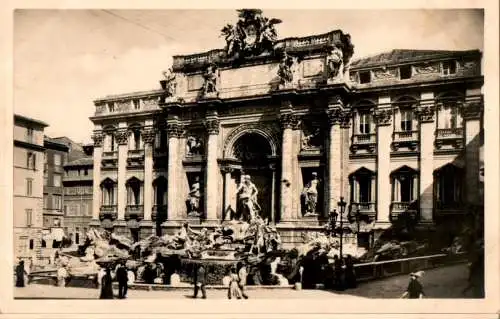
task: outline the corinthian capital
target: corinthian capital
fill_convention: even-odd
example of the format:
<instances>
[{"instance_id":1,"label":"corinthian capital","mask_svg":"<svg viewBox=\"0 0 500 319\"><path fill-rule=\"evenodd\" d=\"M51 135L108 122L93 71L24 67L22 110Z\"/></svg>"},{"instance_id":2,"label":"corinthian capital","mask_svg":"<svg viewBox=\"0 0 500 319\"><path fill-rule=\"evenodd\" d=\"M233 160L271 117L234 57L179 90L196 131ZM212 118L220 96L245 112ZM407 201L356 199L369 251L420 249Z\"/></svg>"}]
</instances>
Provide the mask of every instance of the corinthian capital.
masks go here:
<instances>
[{"instance_id":1,"label":"corinthian capital","mask_svg":"<svg viewBox=\"0 0 500 319\"><path fill-rule=\"evenodd\" d=\"M220 126L220 121L217 119L207 119L205 122L205 126L209 135L215 135L219 134Z\"/></svg>"},{"instance_id":2,"label":"corinthian capital","mask_svg":"<svg viewBox=\"0 0 500 319\"><path fill-rule=\"evenodd\" d=\"M290 113L286 113L288 114L284 114L280 115L280 122L283 129L293 129L295 130L299 128L300 124L300 119L297 115Z\"/></svg>"},{"instance_id":3,"label":"corinthian capital","mask_svg":"<svg viewBox=\"0 0 500 319\"><path fill-rule=\"evenodd\" d=\"M435 108L434 105L419 105L415 111L415 112L419 119L421 123L432 122L434 121L435 112Z\"/></svg>"},{"instance_id":4,"label":"corinthian capital","mask_svg":"<svg viewBox=\"0 0 500 319\"><path fill-rule=\"evenodd\" d=\"M145 143L152 144L154 141L156 136L156 132L153 127L143 127L141 131L142 138L144 142Z\"/></svg>"},{"instance_id":5,"label":"corinthian capital","mask_svg":"<svg viewBox=\"0 0 500 319\"><path fill-rule=\"evenodd\" d=\"M377 125L382 126L391 125L392 121L392 113L393 115L392 109L388 108L384 108L386 109L375 109L373 114L375 121Z\"/></svg>"},{"instance_id":6,"label":"corinthian capital","mask_svg":"<svg viewBox=\"0 0 500 319\"><path fill-rule=\"evenodd\" d=\"M95 131L92 136L92 138L94 142L94 147L101 147L103 143L104 138L104 134L100 131Z\"/></svg>"},{"instance_id":7,"label":"corinthian capital","mask_svg":"<svg viewBox=\"0 0 500 319\"><path fill-rule=\"evenodd\" d=\"M167 132L169 137L179 138L182 136L183 132L183 128L182 124L174 122L172 123L167 123Z\"/></svg>"},{"instance_id":8,"label":"corinthian capital","mask_svg":"<svg viewBox=\"0 0 500 319\"><path fill-rule=\"evenodd\" d=\"M130 133L131 132L126 129L120 129L115 132L115 137L118 144L123 145L128 143L128 138Z\"/></svg>"}]
</instances>

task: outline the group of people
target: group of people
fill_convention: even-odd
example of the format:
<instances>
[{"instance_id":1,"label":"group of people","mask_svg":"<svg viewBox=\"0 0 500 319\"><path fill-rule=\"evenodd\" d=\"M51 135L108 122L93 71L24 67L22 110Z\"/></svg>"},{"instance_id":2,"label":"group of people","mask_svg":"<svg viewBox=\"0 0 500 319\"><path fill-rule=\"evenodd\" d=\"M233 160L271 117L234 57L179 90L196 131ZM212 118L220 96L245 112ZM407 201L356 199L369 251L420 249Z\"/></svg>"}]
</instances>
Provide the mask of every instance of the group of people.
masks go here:
<instances>
[{"instance_id":1,"label":"group of people","mask_svg":"<svg viewBox=\"0 0 500 319\"><path fill-rule=\"evenodd\" d=\"M117 265L114 272L115 278L118 283L118 299L125 299L127 296L128 286L135 281L135 276L134 272L126 267L125 263L122 262ZM98 275L97 281L100 288L100 299L114 299L114 294L112 284L114 280L110 266L105 268L101 268Z\"/></svg>"},{"instance_id":2,"label":"group of people","mask_svg":"<svg viewBox=\"0 0 500 319\"><path fill-rule=\"evenodd\" d=\"M248 273L246 267L242 262L238 262L236 267L231 267L226 276L224 277L223 282L224 285L228 286L228 299L242 299L240 298L249 299L245 289L247 282ZM207 277L207 273L205 268L202 263L195 267L194 272L194 278L193 282L194 286L194 293L193 298L197 298L200 291L203 299L207 299L206 289Z\"/></svg>"}]
</instances>

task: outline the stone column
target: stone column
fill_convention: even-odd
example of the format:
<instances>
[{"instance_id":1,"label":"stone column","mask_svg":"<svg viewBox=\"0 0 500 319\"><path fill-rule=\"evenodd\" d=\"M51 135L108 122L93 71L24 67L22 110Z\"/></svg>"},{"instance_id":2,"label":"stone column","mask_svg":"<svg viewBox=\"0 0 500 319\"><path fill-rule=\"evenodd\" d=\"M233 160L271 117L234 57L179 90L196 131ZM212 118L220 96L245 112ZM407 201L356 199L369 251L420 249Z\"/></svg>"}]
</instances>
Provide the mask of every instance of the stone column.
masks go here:
<instances>
[{"instance_id":1,"label":"stone column","mask_svg":"<svg viewBox=\"0 0 500 319\"><path fill-rule=\"evenodd\" d=\"M420 223L432 223L433 217L433 207L434 179L433 175L434 147L434 138L435 126L434 122L435 116L435 108L433 102L426 104L422 104L417 108L416 113L420 122L419 130L420 140L419 183L419 197Z\"/></svg>"},{"instance_id":2,"label":"stone column","mask_svg":"<svg viewBox=\"0 0 500 319\"><path fill-rule=\"evenodd\" d=\"M282 143L281 166L281 189L280 218L280 222L285 222L293 219L292 198L293 194L292 190L293 172L292 162L293 150L293 143L292 130L299 125L299 118L292 113L291 103L287 102L286 107L288 108L281 110L280 119L282 127Z\"/></svg>"},{"instance_id":3,"label":"stone column","mask_svg":"<svg viewBox=\"0 0 500 319\"><path fill-rule=\"evenodd\" d=\"M218 184L218 165L217 161L218 143L218 138L220 123L216 114L215 115L211 115L206 119L205 124L208 134L207 145L207 149L205 179L205 189L204 193L205 203L205 217L208 222L213 222L217 220L217 199L219 195Z\"/></svg>"},{"instance_id":4,"label":"stone column","mask_svg":"<svg viewBox=\"0 0 500 319\"><path fill-rule=\"evenodd\" d=\"M153 226L151 217L152 213L153 188L152 184L153 176L153 144L155 140L156 133L152 126L147 126L143 128L141 133L144 144L144 196L143 200L144 218L142 223L144 227Z\"/></svg>"},{"instance_id":5,"label":"stone column","mask_svg":"<svg viewBox=\"0 0 500 319\"><path fill-rule=\"evenodd\" d=\"M465 102L462 108L462 116L465 122L465 134L466 168L465 185L466 203L470 205L479 205L483 203L483 199L481 199L479 189L479 151L481 143L480 139L481 127L481 116L483 108L483 102L481 96L467 96Z\"/></svg>"},{"instance_id":6,"label":"stone column","mask_svg":"<svg viewBox=\"0 0 500 319\"><path fill-rule=\"evenodd\" d=\"M344 111L342 100L336 96L331 99L328 106L327 113L329 128L327 154L328 186L327 184L328 192L327 190L328 197L326 198L327 202L327 214L337 209L337 204L343 194L342 193L342 157L343 159L342 150L342 135L341 124L343 123Z\"/></svg>"},{"instance_id":7,"label":"stone column","mask_svg":"<svg viewBox=\"0 0 500 319\"><path fill-rule=\"evenodd\" d=\"M102 149L104 136L102 132L98 131L93 134L92 138L94 142L93 157L93 188L92 211L92 220L90 226L95 227L99 227L100 223L99 221L99 217L101 202L101 191L100 187L101 179L101 171Z\"/></svg>"},{"instance_id":8,"label":"stone column","mask_svg":"<svg viewBox=\"0 0 500 319\"><path fill-rule=\"evenodd\" d=\"M183 202L183 198L178 198L179 195L177 191L176 184L178 183L177 178L177 163L179 160L178 156L179 142L179 138L181 137L183 130L182 126L178 120L172 120L167 123L168 139L168 161L167 184L167 223L179 219L177 203L179 202Z\"/></svg>"},{"instance_id":9,"label":"stone column","mask_svg":"<svg viewBox=\"0 0 500 319\"><path fill-rule=\"evenodd\" d=\"M390 174L390 158L392 135L392 108L381 108L374 111L374 116L377 126L377 206L377 223L383 227L390 224L391 191Z\"/></svg>"},{"instance_id":10,"label":"stone column","mask_svg":"<svg viewBox=\"0 0 500 319\"><path fill-rule=\"evenodd\" d=\"M117 184L118 198L117 203L118 219L118 223L121 227L121 221L125 221L124 220L126 205L127 196L126 189L126 175L128 151L128 142L129 132L126 128L122 127L117 130L115 134L116 141L118 145L118 177Z\"/></svg>"}]
</instances>

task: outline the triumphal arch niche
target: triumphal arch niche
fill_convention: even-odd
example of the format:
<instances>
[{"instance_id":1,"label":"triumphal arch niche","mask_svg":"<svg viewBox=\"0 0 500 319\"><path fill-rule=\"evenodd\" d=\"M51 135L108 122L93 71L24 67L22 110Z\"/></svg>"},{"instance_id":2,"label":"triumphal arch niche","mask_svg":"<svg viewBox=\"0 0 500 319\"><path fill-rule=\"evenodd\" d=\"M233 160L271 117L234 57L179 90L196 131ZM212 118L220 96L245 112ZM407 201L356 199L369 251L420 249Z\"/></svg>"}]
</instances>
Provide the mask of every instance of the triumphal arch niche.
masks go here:
<instances>
[{"instance_id":1,"label":"triumphal arch niche","mask_svg":"<svg viewBox=\"0 0 500 319\"><path fill-rule=\"evenodd\" d=\"M318 232L329 213L337 208L337 203L342 195L347 201L349 187L347 173L349 139L349 120L348 97L351 89L347 83L349 62L354 50L350 36L338 30L310 37L277 39L277 26L281 20L264 16L261 10L238 10L238 18L235 24L228 24L220 30L226 42L225 48L190 55L174 56L172 66L160 82L163 92L160 104L165 113L168 133L168 219L164 226L190 218L208 226L219 222L234 219L247 219L257 215L277 225L285 242L291 240L305 230Z\"/></svg>"}]
</instances>

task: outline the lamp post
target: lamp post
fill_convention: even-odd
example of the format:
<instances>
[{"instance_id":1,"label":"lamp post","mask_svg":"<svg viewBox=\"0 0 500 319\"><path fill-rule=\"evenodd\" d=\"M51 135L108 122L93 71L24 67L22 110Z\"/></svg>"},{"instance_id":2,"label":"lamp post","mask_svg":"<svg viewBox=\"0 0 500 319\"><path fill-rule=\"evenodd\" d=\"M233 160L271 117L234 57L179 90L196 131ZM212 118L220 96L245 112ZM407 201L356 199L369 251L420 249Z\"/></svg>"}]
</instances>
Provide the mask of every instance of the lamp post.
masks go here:
<instances>
[{"instance_id":1,"label":"lamp post","mask_svg":"<svg viewBox=\"0 0 500 319\"><path fill-rule=\"evenodd\" d=\"M340 223L340 258L342 261L343 257L343 216L345 212L346 202L345 202L343 197L340 197L340 201L337 203L339 208L340 214L339 213Z\"/></svg>"}]
</instances>

